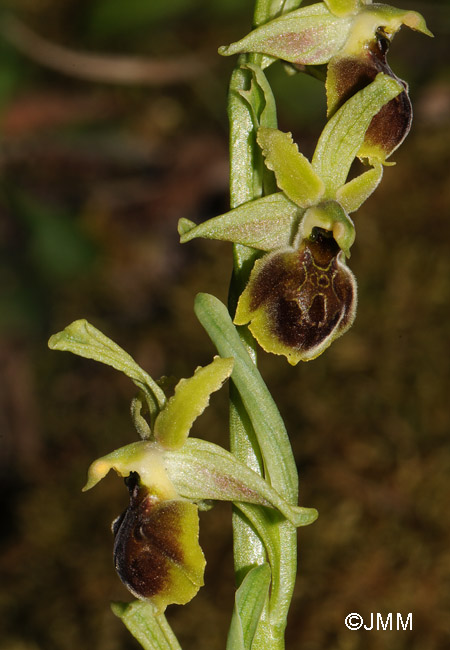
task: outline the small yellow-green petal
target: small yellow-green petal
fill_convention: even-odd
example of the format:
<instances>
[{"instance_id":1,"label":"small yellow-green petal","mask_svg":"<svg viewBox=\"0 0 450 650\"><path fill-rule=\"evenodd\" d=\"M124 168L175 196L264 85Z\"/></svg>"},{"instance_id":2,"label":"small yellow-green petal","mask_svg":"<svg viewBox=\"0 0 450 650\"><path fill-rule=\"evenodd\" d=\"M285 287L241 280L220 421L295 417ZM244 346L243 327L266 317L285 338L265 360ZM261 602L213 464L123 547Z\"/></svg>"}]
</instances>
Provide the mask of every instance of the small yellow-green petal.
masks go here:
<instances>
[{"instance_id":1,"label":"small yellow-green petal","mask_svg":"<svg viewBox=\"0 0 450 650\"><path fill-rule=\"evenodd\" d=\"M192 378L180 380L175 389L175 393L168 401L165 408L160 412L155 422L154 433L155 438L165 449L179 449L183 445L196 418L202 413L209 403L210 394L219 389L232 372L234 360L215 357L212 363L205 367L198 368Z\"/></svg>"},{"instance_id":2,"label":"small yellow-green petal","mask_svg":"<svg viewBox=\"0 0 450 650\"><path fill-rule=\"evenodd\" d=\"M383 172L383 165L377 162L374 167L356 177L338 189L336 193L336 198L343 208L349 213L356 211L365 202L378 186L382 178Z\"/></svg>"},{"instance_id":3,"label":"small yellow-green petal","mask_svg":"<svg viewBox=\"0 0 450 650\"><path fill-rule=\"evenodd\" d=\"M290 134L271 128L259 128L257 135L257 140L262 149L267 167L275 173L278 187L283 190L287 197L301 208L305 208L314 204L320 199L324 192L324 184L322 180L314 170L308 159L300 153Z\"/></svg>"}]
</instances>

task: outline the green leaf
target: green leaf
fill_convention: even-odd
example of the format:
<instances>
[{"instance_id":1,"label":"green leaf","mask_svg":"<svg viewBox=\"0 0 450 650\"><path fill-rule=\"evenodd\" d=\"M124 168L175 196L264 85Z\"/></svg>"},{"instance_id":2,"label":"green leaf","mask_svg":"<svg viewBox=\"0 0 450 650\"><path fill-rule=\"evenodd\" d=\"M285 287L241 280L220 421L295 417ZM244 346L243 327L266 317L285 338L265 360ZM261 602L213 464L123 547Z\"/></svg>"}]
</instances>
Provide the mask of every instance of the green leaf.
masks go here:
<instances>
[{"instance_id":1,"label":"green leaf","mask_svg":"<svg viewBox=\"0 0 450 650\"><path fill-rule=\"evenodd\" d=\"M128 376L139 389L144 393L149 410L153 417L164 406L166 399L163 392L152 378L136 363L132 357L119 346L92 325L86 319L80 319L67 326L64 330L51 336L48 343L50 349L71 352L79 356L97 361L112 367Z\"/></svg>"},{"instance_id":2,"label":"green leaf","mask_svg":"<svg viewBox=\"0 0 450 650\"><path fill-rule=\"evenodd\" d=\"M263 457L268 480L274 489L283 494L285 499L292 505L296 505L298 489L296 468L289 439L281 416L260 374L241 340L225 306L216 298L208 294L198 294L195 301L195 313L217 348L221 356L233 356L235 360L232 376L232 380L236 385L254 428Z\"/></svg>"},{"instance_id":3,"label":"green leaf","mask_svg":"<svg viewBox=\"0 0 450 650\"><path fill-rule=\"evenodd\" d=\"M188 439L182 449L164 452L164 464L171 481L180 495L191 500L222 500L253 503L276 509L296 527L311 524L317 517L317 511L312 508L301 508L290 504L259 475L226 450L212 443L197 439Z\"/></svg>"},{"instance_id":4,"label":"green leaf","mask_svg":"<svg viewBox=\"0 0 450 650\"><path fill-rule=\"evenodd\" d=\"M255 52L272 56L293 63L306 65L313 64L326 64L341 48L347 39L351 26L351 20L347 18L340 18L331 14L323 3L318 3L285 14L259 27L242 39L230 45L219 48L219 53L225 56L247 52Z\"/></svg>"},{"instance_id":5,"label":"green leaf","mask_svg":"<svg viewBox=\"0 0 450 650\"><path fill-rule=\"evenodd\" d=\"M225 358L215 357L212 363L205 367L199 367L191 378L182 380L177 384L174 395L170 398L164 408L157 416L154 427L154 437L165 449L179 449L185 442L194 421L207 407L211 393L219 390L225 380L230 376L234 363L232 358Z\"/></svg>"},{"instance_id":6,"label":"green leaf","mask_svg":"<svg viewBox=\"0 0 450 650\"><path fill-rule=\"evenodd\" d=\"M334 114L325 127L320 137L313 157L312 164L316 172L324 180L327 196L333 198L340 186L344 184L353 161L363 143L366 131L372 119L384 105L404 90L400 82L387 75L380 73L373 82L352 97Z\"/></svg>"},{"instance_id":7,"label":"green leaf","mask_svg":"<svg viewBox=\"0 0 450 650\"><path fill-rule=\"evenodd\" d=\"M290 606L296 578L297 568L296 546L297 538L296 529L286 520L280 521L276 514L272 511L249 504L238 502L237 506L252 527L263 541L272 574L269 609L271 613L271 625L272 629L279 627L283 631L286 623L286 619Z\"/></svg>"},{"instance_id":8,"label":"green leaf","mask_svg":"<svg viewBox=\"0 0 450 650\"><path fill-rule=\"evenodd\" d=\"M189 230L189 226L184 219L179 227L183 233L180 239L182 244L197 237L230 241L266 251L285 246L290 244L295 233L301 212L297 206L280 192L245 203L227 213L211 219Z\"/></svg>"},{"instance_id":9,"label":"green leaf","mask_svg":"<svg viewBox=\"0 0 450 650\"><path fill-rule=\"evenodd\" d=\"M131 603L125 603L115 602L111 603L111 609L116 616L121 619L131 633L141 645L144 650L182 650L163 613L156 616L152 603L140 601L135 601Z\"/></svg>"},{"instance_id":10,"label":"green leaf","mask_svg":"<svg viewBox=\"0 0 450 650\"><path fill-rule=\"evenodd\" d=\"M259 128L257 136L257 140L262 149L267 167L274 171L279 188L284 191L287 197L301 208L306 208L318 202L324 192L324 183L316 173L308 159L299 152L297 146L293 141L291 133L284 133L274 128Z\"/></svg>"},{"instance_id":11,"label":"green leaf","mask_svg":"<svg viewBox=\"0 0 450 650\"><path fill-rule=\"evenodd\" d=\"M227 650L251 650L253 640L268 593L271 577L271 573L269 564L265 563L251 569L247 574L240 586L235 595L235 602L232 619L226 646Z\"/></svg>"},{"instance_id":12,"label":"green leaf","mask_svg":"<svg viewBox=\"0 0 450 650\"><path fill-rule=\"evenodd\" d=\"M365 202L378 186L382 178L383 172L383 164L377 163L373 168L361 174L339 188L336 193L336 199L346 211L350 213L356 211Z\"/></svg>"}]
</instances>

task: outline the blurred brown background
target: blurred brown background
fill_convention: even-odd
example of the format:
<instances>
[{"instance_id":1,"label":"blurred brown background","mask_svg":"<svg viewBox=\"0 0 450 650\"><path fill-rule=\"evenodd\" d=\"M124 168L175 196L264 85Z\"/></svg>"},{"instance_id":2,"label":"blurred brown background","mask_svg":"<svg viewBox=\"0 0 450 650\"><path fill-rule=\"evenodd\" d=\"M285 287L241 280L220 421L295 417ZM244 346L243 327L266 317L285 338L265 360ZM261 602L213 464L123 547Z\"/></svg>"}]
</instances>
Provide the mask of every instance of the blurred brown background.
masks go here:
<instances>
[{"instance_id":1,"label":"blurred brown background","mask_svg":"<svg viewBox=\"0 0 450 650\"><path fill-rule=\"evenodd\" d=\"M124 650L138 647L109 609L109 601L129 598L112 569L110 521L127 505L127 491L114 475L90 493L80 493L90 461L135 439L128 412L134 386L109 368L46 349L47 337L76 318L85 317L124 347L153 375L189 376L196 365L207 363L215 351L193 315L193 298L198 291L210 291L225 301L232 259L229 245L203 241L179 246L175 227L180 216L200 221L228 210L226 89L233 61L216 56L217 47L243 36L251 22L252 0L127 0L2 0L0 7L0 304L0 467L2 532L0 542L0 646L6 650ZM354 328L313 363L291 368L284 360L261 354L262 373L275 396L292 438L301 478L301 503L319 508L320 519L300 533L299 575L287 632L288 648L306 650L440 650L450 646L450 402L449 358L450 284L450 8L448 2L396 2L398 6L423 11L436 38L432 40L404 29L395 41L388 61L399 76L409 80L416 118L409 139L393 157L398 166L386 168L383 184L356 217L357 237L350 264L359 281L359 310ZM191 604L167 611L184 649L223 649L233 597L230 506L220 505L201 515L202 544L208 561L207 584ZM325 117L324 90L319 82L301 75L288 79L279 65L269 73L277 99L280 128L293 131L302 151L310 154ZM349 632L343 622L348 612L413 615L413 632ZM227 445L227 391L222 391L195 426L194 435ZM89 58L73 59L73 51L142 57L146 64L125 69ZM48 50L50 42L65 49Z\"/></svg>"}]
</instances>

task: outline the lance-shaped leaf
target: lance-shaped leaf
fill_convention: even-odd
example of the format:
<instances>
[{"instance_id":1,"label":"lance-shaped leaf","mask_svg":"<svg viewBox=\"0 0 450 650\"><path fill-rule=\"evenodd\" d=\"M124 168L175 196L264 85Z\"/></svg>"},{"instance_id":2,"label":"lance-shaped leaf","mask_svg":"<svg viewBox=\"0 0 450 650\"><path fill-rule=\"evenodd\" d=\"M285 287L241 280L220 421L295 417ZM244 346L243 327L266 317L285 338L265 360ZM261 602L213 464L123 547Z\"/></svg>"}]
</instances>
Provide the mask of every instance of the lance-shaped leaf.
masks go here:
<instances>
[{"instance_id":1,"label":"lance-shaped leaf","mask_svg":"<svg viewBox=\"0 0 450 650\"><path fill-rule=\"evenodd\" d=\"M377 162L374 167L356 177L339 188L336 193L336 198L344 210L350 213L356 211L365 202L378 186L382 178L383 172L383 165Z\"/></svg>"},{"instance_id":2,"label":"lance-shaped leaf","mask_svg":"<svg viewBox=\"0 0 450 650\"><path fill-rule=\"evenodd\" d=\"M313 508L306 508L291 505L259 475L238 460L229 452L214 444L198 439L188 439L181 450L164 452L164 460L166 471L178 493L185 498L195 500L223 500L258 504L277 510L296 527L310 524L318 517L317 511Z\"/></svg>"},{"instance_id":3,"label":"lance-shaped leaf","mask_svg":"<svg viewBox=\"0 0 450 650\"><path fill-rule=\"evenodd\" d=\"M199 225L190 228L192 223L185 220L180 220L179 227L181 233L180 242L184 243L198 237L228 241L267 251L290 244L297 228L299 218L303 212L298 206L290 201L283 193L279 192L244 204L227 213L211 219Z\"/></svg>"},{"instance_id":4,"label":"lance-shaped leaf","mask_svg":"<svg viewBox=\"0 0 450 650\"><path fill-rule=\"evenodd\" d=\"M270 483L286 500L295 505L297 501L298 486L296 469L291 447L284 423L270 394L232 322L227 309L217 298L208 294L198 294L195 301L195 313L222 356L233 356L235 360L232 378L241 396L254 428L265 463L266 477Z\"/></svg>"},{"instance_id":5,"label":"lance-shaped leaf","mask_svg":"<svg viewBox=\"0 0 450 650\"><path fill-rule=\"evenodd\" d=\"M112 525L115 536L114 549L114 561L117 572L121 580L136 597L150 600L158 613L162 612L170 604L184 604L193 598L203 584L205 560L198 541L199 530L198 507L189 501L179 499L167 500L160 500L137 480L134 484L130 485L130 503L124 514Z\"/></svg>"},{"instance_id":6,"label":"lance-shaped leaf","mask_svg":"<svg viewBox=\"0 0 450 650\"><path fill-rule=\"evenodd\" d=\"M363 143L366 131L373 117L385 103L397 96L403 90L403 86L397 81L381 72L372 83L352 97L342 106L328 122L321 134L313 157L312 164L318 175L323 179L326 189L326 195L333 198L338 188L344 184L351 166Z\"/></svg>"},{"instance_id":7,"label":"lance-shaped leaf","mask_svg":"<svg viewBox=\"0 0 450 650\"><path fill-rule=\"evenodd\" d=\"M113 602L111 608L114 614L121 619L130 632L142 646L143 650L182 650L164 615L162 614L156 614L153 605L149 602L139 601L135 601L131 603Z\"/></svg>"},{"instance_id":8,"label":"lance-shaped leaf","mask_svg":"<svg viewBox=\"0 0 450 650\"><path fill-rule=\"evenodd\" d=\"M228 46L219 48L219 53L226 56L247 52L256 52L272 56L293 63L306 65L327 63L343 46L348 36L351 26L351 19L346 17L337 17L328 10L324 3L318 3L285 14L256 29L242 39Z\"/></svg>"},{"instance_id":9,"label":"lance-shaped leaf","mask_svg":"<svg viewBox=\"0 0 450 650\"><path fill-rule=\"evenodd\" d=\"M226 646L227 650L251 650L253 639L269 589L271 578L271 573L269 564L265 563L251 569L246 576L236 592L235 597L235 604Z\"/></svg>"},{"instance_id":10,"label":"lance-shaped leaf","mask_svg":"<svg viewBox=\"0 0 450 650\"><path fill-rule=\"evenodd\" d=\"M157 412L164 406L166 399L164 393L156 383L134 360L130 355L86 320L80 319L67 326L64 330L50 337L48 344L51 350L69 351L79 356L97 361L112 367L128 376L140 390L144 393L151 416L155 417Z\"/></svg>"},{"instance_id":11,"label":"lance-shaped leaf","mask_svg":"<svg viewBox=\"0 0 450 650\"><path fill-rule=\"evenodd\" d=\"M193 423L209 404L210 395L219 389L232 372L233 358L224 359L217 356L209 366L198 368L190 379L182 379L176 386L174 395L169 399L164 409L160 412L155 421L154 432L155 439L166 449L177 449L183 446L188 436Z\"/></svg>"},{"instance_id":12,"label":"lance-shaped leaf","mask_svg":"<svg viewBox=\"0 0 450 650\"><path fill-rule=\"evenodd\" d=\"M324 193L324 183L314 170L308 159L299 152L297 145L293 142L291 134L282 132L277 129L267 128L259 128L257 136L257 140L262 149L267 167L275 173L278 187L283 190L287 197L301 208L305 208L317 203Z\"/></svg>"}]
</instances>

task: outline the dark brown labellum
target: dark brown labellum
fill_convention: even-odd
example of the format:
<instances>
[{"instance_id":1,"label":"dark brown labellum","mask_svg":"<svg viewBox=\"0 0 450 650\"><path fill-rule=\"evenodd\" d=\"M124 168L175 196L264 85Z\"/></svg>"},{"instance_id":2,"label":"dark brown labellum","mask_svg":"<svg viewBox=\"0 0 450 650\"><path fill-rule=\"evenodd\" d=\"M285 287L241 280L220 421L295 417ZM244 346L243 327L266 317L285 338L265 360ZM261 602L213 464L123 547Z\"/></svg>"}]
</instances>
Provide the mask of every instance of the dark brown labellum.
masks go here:
<instances>
[{"instance_id":1,"label":"dark brown labellum","mask_svg":"<svg viewBox=\"0 0 450 650\"><path fill-rule=\"evenodd\" d=\"M315 237L310 240L304 240L298 250L280 251L272 254L262 261L248 285L249 299L250 329L263 347L268 351L286 354L291 363L311 359L319 354L338 336L348 329L353 322L356 306L356 285L353 275L343 262L343 254L333 238L320 229L315 229ZM253 314L260 313L262 309L265 316L262 326L256 325ZM267 327L270 331L270 338L265 334Z\"/></svg>"},{"instance_id":2,"label":"dark brown labellum","mask_svg":"<svg viewBox=\"0 0 450 650\"><path fill-rule=\"evenodd\" d=\"M140 486L138 479L129 482L130 492L130 503L124 514L113 523L113 531L115 535L114 550L114 561L117 572L121 580L133 594L139 598L151 598L166 589L169 578L169 561L179 564L183 563L183 551L177 541L179 537L179 514L178 510L180 502L175 500L161 501L149 493L145 487Z\"/></svg>"}]
</instances>

